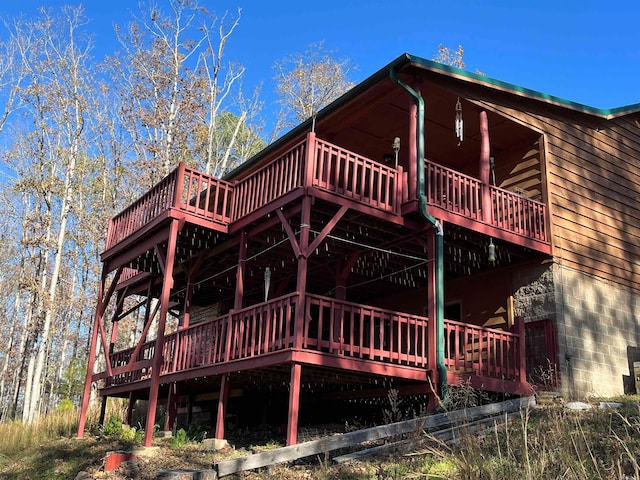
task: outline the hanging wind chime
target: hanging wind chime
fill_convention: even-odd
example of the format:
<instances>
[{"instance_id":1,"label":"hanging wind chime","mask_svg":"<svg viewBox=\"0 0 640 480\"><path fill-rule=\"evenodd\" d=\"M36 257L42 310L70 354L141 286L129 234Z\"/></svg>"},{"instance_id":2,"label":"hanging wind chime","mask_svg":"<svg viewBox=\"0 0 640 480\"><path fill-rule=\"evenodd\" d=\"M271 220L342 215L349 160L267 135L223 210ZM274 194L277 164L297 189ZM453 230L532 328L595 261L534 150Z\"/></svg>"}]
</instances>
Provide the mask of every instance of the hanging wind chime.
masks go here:
<instances>
[{"instance_id":1,"label":"hanging wind chime","mask_svg":"<svg viewBox=\"0 0 640 480\"><path fill-rule=\"evenodd\" d=\"M455 128L456 136L458 140L458 146L460 146L464 138L463 123L462 108L459 96L455 107Z\"/></svg>"}]
</instances>

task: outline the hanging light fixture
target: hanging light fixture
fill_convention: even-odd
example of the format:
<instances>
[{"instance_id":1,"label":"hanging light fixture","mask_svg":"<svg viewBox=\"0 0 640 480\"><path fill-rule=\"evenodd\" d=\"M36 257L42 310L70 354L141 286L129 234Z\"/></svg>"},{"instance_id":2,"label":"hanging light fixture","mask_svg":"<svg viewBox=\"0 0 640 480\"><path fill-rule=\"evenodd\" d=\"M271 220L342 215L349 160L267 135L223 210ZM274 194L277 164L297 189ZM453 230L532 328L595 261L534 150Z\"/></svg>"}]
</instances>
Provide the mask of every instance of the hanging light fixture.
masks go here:
<instances>
[{"instance_id":1,"label":"hanging light fixture","mask_svg":"<svg viewBox=\"0 0 640 480\"><path fill-rule=\"evenodd\" d=\"M493 242L491 237L490 242L488 246L488 261L493 264L496 260L496 247Z\"/></svg>"},{"instance_id":2,"label":"hanging light fixture","mask_svg":"<svg viewBox=\"0 0 640 480\"><path fill-rule=\"evenodd\" d=\"M395 168L399 167L398 166L398 158L400 147L400 139L399 137L395 137L392 146L393 150L395 154Z\"/></svg>"},{"instance_id":3,"label":"hanging light fixture","mask_svg":"<svg viewBox=\"0 0 640 480\"><path fill-rule=\"evenodd\" d=\"M264 301L266 302L268 299L269 292L271 280L271 271L270 267L266 267L264 271Z\"/></svg>"},{"instance_id":4,"label":"hanging light fixture","mask_svg":"<svg viewBox=\"0 0 640 480\"><path fill-rule=\"evenodd\" d=\"M455 107L455 128L456 136L458 140L458 146L460 146L464 138L464 130L462 111L462 107L459 96Z\"/></svg>"}]
</instances>

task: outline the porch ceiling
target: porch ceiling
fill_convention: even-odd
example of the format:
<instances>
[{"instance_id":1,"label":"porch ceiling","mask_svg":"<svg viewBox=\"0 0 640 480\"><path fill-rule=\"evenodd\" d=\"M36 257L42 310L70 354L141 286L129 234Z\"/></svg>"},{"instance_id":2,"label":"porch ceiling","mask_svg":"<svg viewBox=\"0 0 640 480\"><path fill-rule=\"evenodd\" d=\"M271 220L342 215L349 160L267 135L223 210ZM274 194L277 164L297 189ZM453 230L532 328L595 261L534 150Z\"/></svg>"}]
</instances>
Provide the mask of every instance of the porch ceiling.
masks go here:
<instances>
[{"instance_id":1,"label":"porch ceiling","mask_svg":"<svg viewBox=\"0 0 640 480\"><path fill-rule=\"evenodd\" d=\"M316 129L318 136L372 159L382 161L385 155L393 155L392 144L395 137L401 138L400 163L407 168L409 139L409 114L412 100L405 91L387 78L373 86L359 96L319 120ZM420 89L425 102L425 154L427 158L446 166L476 176L480 151L479 107L473 100L455 92L455 83L445 86L436 83L428 75L421 79ZM499 163L501 153L512 147L537 138L539 133L488 110L488 118L490 133L491 153ZM454 124L456 103L459 97L461 103L464 123L464 142L459 142L455 135ZM410 84L417 85L412 77L405 74L403 79Z\"/></svg>"},{"instance_id":2,"label":"porch ceiling","mask_svg":"<svg viewBox=\"0 0 640 480\"><path fill-rule=\"evenodd\" d=\"M347 268L349 272L346 281L347 299L354 302L369 303L411 289L425 289L428 284L427 263L431 256L427 249L427 231L419 231L405 226L383 222L355 211L349 211L340 221L309 258L307 288L310 293L332 296L335 290L337 273ZM194 285L193 304L203 306L221 302L231 309L235 292L239 239L187 224L179 235L176 261L175 284L172 300L183 303L190 272L194 272L190 282ZM249 303L258 303L264 299L264 268L269 267L272 271L270 297L295 291L298 264L289 240L280 222L248 237L244 300ZM445 281L497 268L506 267L531 258L538 254L528 249L494 239L497 259L492 265L488 260L489 237L451 224L445 224ZM317 199L312 211L310 238L311 242L336 213L338 206ZM129 266L138 270L150 272L159 279L161 270L153 251L148 251ZM300 218L295 207L291 207L289 221L293 232L300 230ZM157 281L155 295L159 294L161 282Z\"/></svg>"}]
</instances>

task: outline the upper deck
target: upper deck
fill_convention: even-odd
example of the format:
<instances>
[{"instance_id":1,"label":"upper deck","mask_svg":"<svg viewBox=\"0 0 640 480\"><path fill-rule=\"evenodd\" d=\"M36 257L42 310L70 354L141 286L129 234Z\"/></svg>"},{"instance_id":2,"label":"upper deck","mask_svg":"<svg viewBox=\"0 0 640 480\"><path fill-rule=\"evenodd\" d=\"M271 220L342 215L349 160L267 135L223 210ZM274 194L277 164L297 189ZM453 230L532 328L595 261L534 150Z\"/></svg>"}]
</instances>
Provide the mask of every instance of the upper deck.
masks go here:
<instances>
[{"instance_id":1,"label":"upper deck","mask_svg":"<svg viewBox=\"0 0 640 480\"><path fill-rule=\"evenodd\" d=\"M320 139L310 132L305 139L285 152L268 159L263 167L242 178L230 182L204 174L182 164L156 185L110 221L103 260L120 251L171 216L222 233L233 233L278 207L286 204L306 193L390 222L403 223L405 217L417 213L417 203L409 198L408 175L401 166L395 167L370 159ZM425 193L431 214L447 222L544 253L549 253L546 204L526 196L491 185L487 185L472 177L425 159Z\"/></svg>"}]
</instances>

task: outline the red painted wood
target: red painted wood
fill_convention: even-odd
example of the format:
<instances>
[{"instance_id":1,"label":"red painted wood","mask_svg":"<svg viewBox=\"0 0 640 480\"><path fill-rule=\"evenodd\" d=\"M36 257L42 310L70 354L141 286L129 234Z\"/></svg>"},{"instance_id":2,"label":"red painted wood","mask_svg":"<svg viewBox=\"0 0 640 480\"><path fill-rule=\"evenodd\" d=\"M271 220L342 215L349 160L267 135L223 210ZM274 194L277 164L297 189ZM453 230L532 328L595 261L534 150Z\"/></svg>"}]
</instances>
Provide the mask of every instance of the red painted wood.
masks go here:
<instances>
[{"instance_id":1,"label":"red painted wood","mask_svg":"<svg viewBox=\"0 0 640 480\"><path fill-rule=\"evenodd\" d=\"M305 303L304 348L356 358L376 360L384 362L426 367L427 363L426 339L428 322L426 318L407 315L398 312L360 305L331 298L308 294ZM393 336L395 332L399 333L397 340ZM331 328L331 318L335 323Z\"/></svg>"},{"instance_id":2,"label":"red painted wood","mask_svg":"<svg viewBox=\"0 0 640 480\"><path fill-rule=\"evenodd\" d=\"M301 370L301 366L298 362L291 365L290 393L289 398L289 406L287 430L287 445L293 445L297 443L298 418L299 414L299 400L300 390Z\"/></svg>"},{"instance_id":3,"label":"red painted wood","mask_svg":"<svg viewBox=\"0 0 640 480\"><path fill-rule=\"evenodd\" d=\"M483 197L483 184L478 180L432 162L425 160L426 192L427 200L429 204L474 220L483 221L482 209L486 208L481 201ZM513 233L539 241L548 242L545 225L546 211L546 205L542 203L494 186L489 186L490 200L490 208L493 212L489 224Z\"/></svg>"},{"instance_id":4,"label":"red painted wood","mask_svg":"<svg viewBox=\"0 0 640 480\"><path fill-rule=\"evenodd\" d=\"M160 301L161 308L158 324L157 337L155 343L155 354L153 358L153 364L151 372L151 384L149 394L149 400L146 420L144 446L151 446L153 438L153 428L155 420L159 383L160 385L160 374L163 364L164 357L163 353L164 341L164 332L169 304L170 292L173 286L173 268L175 256L175 250L179 226L179 222L175 220L171 223L168 246L167 249L165 273Z\"/></svg>"},{"instance_id":5,"label":"red painted wood","mask_svg":"<svg viewBox=\"0 0 640 480\"><path fill-rule=\"evenodd\" d=\"M228 224L230 220L230 209L229 202L233 186L227 182L194 170L182 163L177 168L124 210L111 220L105 249L108 250L146 225L171 208L176 208L197 217L222 224Z\"/></svg>"},{"instance_id":6,"label":"red painted wood","mask_svg":"<svg viewBox=\"0 0 640 480\"><path fill-rule=\"evenodd\" d=\"M109 452L105 458L104 467L105 472L111 472L117 470L123 462L131 460L136 458L136 455L130 452Z\"/></svg>"},{"instance_id":7,"label":"red painted wood","mask_svg":"<svg viewBox=\"0 0 640 480\"><path fill-rule=\"evenodd\" d=\"M297 188L302 186L302 171L304 163L305 151L307 147L306 141L298 144L281 156L235 184L233 193L231 221L236 221L242 218L261 207L273 201Z\"/></svg>"},{"instance_id":8,"label":"red painted wood","mask_svg":"<svg viewBox=\"0 0 640 480\"><path fill-rule=\"evenodd\" d=\"M525 333L525 323L523 317L516 317L514 324L514 331L518 334L519 338L519 343L520 347L518 350L519 354L517 358L517 367L519 371L519 380L524 383L527 379L526 370Z\"/></svg>"},{"instance_id":9,"label":"red painted wood","mask_svg":"<svg viewBox=\"0 0 640 480\"><path fill-rule=\"evenodd\" d=\"M225 431L225 421L229 390L229 375L224 373L221 377L220 393L218 403L216 419L215 436L216 439L224 439Z\"/></svg>"},{"instance_id":10,"label":"red painted wood","mask_svg":"<svg viewBox=\"0 0 640 480\"><path fill-rule=\"evenodd\" d=\"M491 197L489 192L490 180L490 145L488 119L487 111L479 111L479 125L481 140L480 158L479 167L479 178L483 188L481 189L482 205L482 217L485 222L491 223L492 219Z\"/></svg>"},{"instance_id":11,"label":"red painted wood","mask_svg":"<svg viewBox=\"0 0 640 480\"><path fill-rule=\"evenodd\" d=\"M78 431L78 437L83 439L89 404L90 394L97 347L98 332L99 330L98 326L102 321L102 317L104 310L100 305L104 302L103 297L107 272L103 269L101 280L98 287L98 306L95 313L91 339L88 357L88 364L80 412Z\"/></svg>"},{"instance_id":12,"label":"red painted wood","mask_svg":"<svg viewBox=\"0 0 640 480\"><path fill-rule=\"evenodd\" d=\"M429 323L427 318L310 294L305 295L299 304L299 291L293 293L192 326L166 337L162 356L166 359L160 370L164 382L215 374L268 365L272 361L296 361L340 368L366 369L368 373L384 375L408 375L412 379L416 375L413 371L431 370L429 363L432 353ZM522 335L447 320L445 324L446 346L445 364L455 374L522 383ZM107 391L116 393L118 387L134 382L143 382L149 378L149 367L140 361L154 358L155 343L147 342L141 349L138 363L133 364L142 368L129 372L120 372L107 380ZM303 323L301 327L302 336L299 349L294 349L294 312L302 313ZM117 366L128 364L134 348L111 354L112 363ZM284 358L275 359L275 354L285 354ZM287 356L292 351L293 357Z\"/></svg>"},{"instance_id":13,"label":"red painted wood","mask_svg":"<svg viewBox=\"0 0 640 480\"><path fill-rule=\"evenodd\" d=\"M455 372L472 374L490 378L503 378L520 382L521 380L520 356L522 340L520 335L509 332L466 324L445 319L445 365L451 370Z\"/></svg>"},{"instance_id":14,"label":"red painted wood","mask_svg":"<svg viewBox=\"0 0 640 480\"><path fill-rule=\"evenodd\" d=\"M396 214L399 212L399 205L396 201L397 193L395 189L398 184L398 171L394 168L379 163L316 138L316 156L313 162L312 185L317 188L360 202L378 209Z\"/></svg>"},{"instance_id":15,"label":"red painted wood","mask_svg":"<svg viewBox=\"0 0 640 480\"><path fill-rule=\"evenodd\" d=\"M538 378L540 373L551 374L550 378L543 379L548 383L544 387L556 387L558 384L558 359L556 341L556 335L553 323L550 319L545 319L525 323L525 332L526 346L525 350L527 374L537 383L540 379Z\"/></svg>"}]
</instances>

